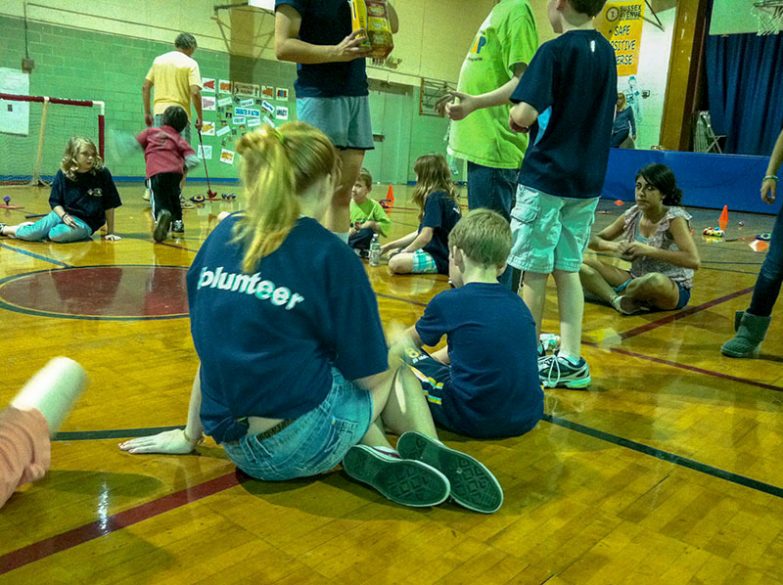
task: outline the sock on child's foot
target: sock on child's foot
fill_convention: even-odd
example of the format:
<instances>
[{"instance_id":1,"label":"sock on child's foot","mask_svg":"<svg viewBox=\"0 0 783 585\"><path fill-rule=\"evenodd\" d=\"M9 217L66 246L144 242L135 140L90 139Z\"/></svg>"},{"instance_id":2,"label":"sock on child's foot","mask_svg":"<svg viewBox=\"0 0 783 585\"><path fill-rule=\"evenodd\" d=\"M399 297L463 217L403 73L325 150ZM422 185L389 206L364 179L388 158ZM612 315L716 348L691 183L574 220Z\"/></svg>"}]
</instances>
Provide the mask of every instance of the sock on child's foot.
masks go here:
<instances>
[{"instance_id":1,"label":"sock on child's foot","mask_svg":"<svg viewBox=\"0 0 783 585\"><path fill-rule=\"evenodd\" d=\"M385 455L396 458L401 458L397 450L393 448L384 446L372 446L373 449Z\"/></svg>"},{"instance_id":2,"label":"sock on child's foot","mask_svg":"<svg viewBox=\"0 0 783 585\"><path fill-rule=\"evenodd\" d=\"M55 435L74 402L85 388L87 380L85 370L76 362L66 357L58 357L51 360L29 380L13 400L10 405L19 410L29 410L36 409L43 415L47 422L50 434Z\"/></svg>"},{"instance_id":3,"label":"sock on child's foot","mask_svg":"<svg viewBox=\"0 0 783 585\"><path fill-rule=\"evenodd\" d=\"M581 362L581 357L579 356L575 357L571 355L567 354L566 354L561 351L558 355L558 357L567 360L571 365L576 366Z\"/></svg>"}]
</instances>

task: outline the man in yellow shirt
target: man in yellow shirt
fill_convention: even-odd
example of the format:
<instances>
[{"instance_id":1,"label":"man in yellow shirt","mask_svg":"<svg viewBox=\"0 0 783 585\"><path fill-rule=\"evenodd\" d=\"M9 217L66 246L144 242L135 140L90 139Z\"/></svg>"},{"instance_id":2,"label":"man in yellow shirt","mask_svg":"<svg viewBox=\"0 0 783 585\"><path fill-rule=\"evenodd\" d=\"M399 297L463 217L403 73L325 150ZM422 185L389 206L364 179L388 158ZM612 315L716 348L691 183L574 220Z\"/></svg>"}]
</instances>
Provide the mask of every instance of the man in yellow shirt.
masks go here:
<instances>
[{"instance_id":1,"label":"man in yellow shirt","mask_svg":"<svg viewBox=\"0 0 783 585\"><path fill-rule=\"evenodd\" d=\"M186 111L189 121L191 118L191 101L196 111L195 129L200 129L203 121L201 94L202 83L198 64L192 57L197 47L196 39L190 33L180 33L175 40L175 50L158 56L147 74L142 88L145 122L146 126L160 126L161 117L166 108L173 105L179 105ZM190 124L182 132L183 137L190 143ZM153 111L150 107L150 89L155 86Z\"/></svg>"}]
</instances>

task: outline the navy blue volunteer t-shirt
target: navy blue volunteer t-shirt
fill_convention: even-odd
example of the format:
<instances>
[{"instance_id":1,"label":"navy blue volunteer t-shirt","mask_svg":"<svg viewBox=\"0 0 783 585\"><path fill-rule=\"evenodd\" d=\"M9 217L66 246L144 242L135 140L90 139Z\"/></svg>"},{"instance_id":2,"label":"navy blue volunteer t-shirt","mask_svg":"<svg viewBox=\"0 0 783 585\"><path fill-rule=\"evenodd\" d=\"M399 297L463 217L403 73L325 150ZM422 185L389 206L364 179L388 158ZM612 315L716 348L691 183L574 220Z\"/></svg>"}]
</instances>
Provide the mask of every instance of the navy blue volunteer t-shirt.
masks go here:
<instances>
[{"instance_id":1,"label":"navy blue volunteer t-shirt","mask_svg":"<svg viewBox=\"0 0 783 585\"><path fill-rule=\"evenodd\" d=\"M118 208L122 205L119 194L108 169L104 168L83 173L75 173L75 179L69 179L62 170L58 170L52 183L49 201L50 207L62 206L67 213L77 217L87 223L93 233L106 223L106 210Z\"/></svg>"},{"instance_id":2,"label":"navy blue volunteer t-shirt","mask_svg":"<svg viewBox=\"0 0 783 585\"><path fill-rule=\"evenodd\" d=\"M295 418L317 407L330 391L332 384L331 367L335 367L350 381L387 370L387 349L375 297L361 262L351 249L311 218L300 218L279 249L261 260L257 270L250 274L242 273L243 246L230 242L237 216L231 216L220 223L203 244L188 272L187 282L192 338L201 363L201 419L207 433L218 442L237 440L246 433L246 427L236 419L244 417Z\"/></svg>"},{"instance_id":3,"label":"navy blue volunteer t-shirt","mask_svg":"<svg viewBox=\"0 0 783 585\"><path fill-rule=\"evenodd\" d=\"M519 183L551 195L576 198L590 198L599 196L605 178L617 95L616 57L611 44L595 30L573 30L541 45L532 60L511 97L512 103L525 102L541 113L551 106L551 116L544 133L526 153L519 177ZM531 131L538 133L537 123Z\"/></svg>"},{"instance_id":4,"label":"navy blue volunteer t-shirt","mask_svg":"<svg viewBox=\"0 0 783 585\"><path fill-rule=\"evenodd\" d=\"M448 258L449 254L448 237L451 231L461 217L460 206L443 191L435 191L426 196L423 214L418 231L425 227L433 228L433 239L422 249L432 256L436 263L439 274L448 274Z\"/></svg>"},{"instance_id":5,"label":"navy blue volunteer t-shirt","mask_svg":"<svg viewBox=\"0 0 783 585\"><path fill-rule=\"evenodd\" d=\"M520 297L499 284L472 283L459 288L442 292L433 298L415 327L425 345L434 346L446 334L451 362L451 380L444 384L442 407L460 420L453 422L463 433L480 438L519 435L531 429L543 415L543 394L538 377L535 325L530 312Z\"/></svg>"},{"instance_id":6,"label":"navy blue volunteer t-shirt","mask_svg":"<svg viewBox=\"0 0 783 585\"><path fill-rule=\"evenodd\" d=\"M365 58L361 58L347 62L297 65L298 78L295 83L296 97L336 97L347 96L351 97L368 95ZM345 0L276 0L275 5L276 10L283 5L289 5L301 15L300 40L315 45L337 45L352 32L352 22L350 4Z\"/></svg>"}]
</instances>

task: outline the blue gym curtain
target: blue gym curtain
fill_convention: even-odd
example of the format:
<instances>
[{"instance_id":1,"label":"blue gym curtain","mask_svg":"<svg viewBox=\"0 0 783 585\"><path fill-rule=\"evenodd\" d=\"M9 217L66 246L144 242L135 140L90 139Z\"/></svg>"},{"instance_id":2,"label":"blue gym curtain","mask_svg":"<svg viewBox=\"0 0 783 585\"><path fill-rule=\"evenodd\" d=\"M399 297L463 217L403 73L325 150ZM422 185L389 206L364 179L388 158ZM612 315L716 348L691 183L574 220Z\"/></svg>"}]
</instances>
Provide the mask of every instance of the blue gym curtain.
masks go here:
<instances>
[{"instance_id":1,"label":"blue gym curtain","mask_svg":"<svg viewBox=\"0 0 783 585\"><path fill-rule=\"evenodd\" d=\"M711 35L707 37L706 62L709 108L713 128L716 134L726 135L724 152L734 154L751 154L769 156L783 125L783 32L777 35L759 36L752 34L736 34L725 36Z\"/></svg>"}]
</instances>

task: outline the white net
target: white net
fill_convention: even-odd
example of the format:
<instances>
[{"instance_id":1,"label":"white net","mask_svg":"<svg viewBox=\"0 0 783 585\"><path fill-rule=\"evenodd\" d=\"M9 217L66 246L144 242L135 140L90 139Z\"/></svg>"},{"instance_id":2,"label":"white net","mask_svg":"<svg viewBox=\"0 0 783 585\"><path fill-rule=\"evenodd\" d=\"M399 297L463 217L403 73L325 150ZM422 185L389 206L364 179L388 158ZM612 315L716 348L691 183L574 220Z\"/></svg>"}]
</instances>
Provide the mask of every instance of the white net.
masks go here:
<instances>
[{"instance_id":1,"label":"white net","mask_svg":"<svg viewBox=\"0 0 783 585\"><path fill-rule=\"evenodd\" d=\"M5 96L0 99L0 181L3 185L49 183L59 167L67 139L76 135L91 138L100 149L99 136L99 121L100 107L94 106L24 101Z\"/></svg>"},{"instance_id":2,"label":"white net","mask_svg":"<svg viewBox=\"0 0 783 585\"><path fill-rule=\"evenodd\" d=\"M778 34L783 27L783 0L763 0L754 3L753 8L753 14L756 18L758 30L757 35L762 36L774 34Z\"/></svg>"}]
</instances>

